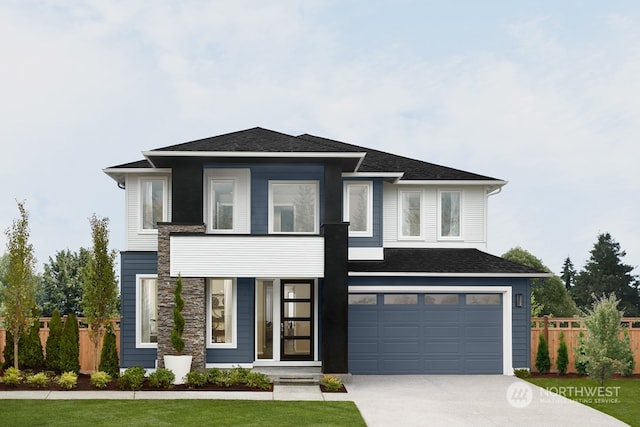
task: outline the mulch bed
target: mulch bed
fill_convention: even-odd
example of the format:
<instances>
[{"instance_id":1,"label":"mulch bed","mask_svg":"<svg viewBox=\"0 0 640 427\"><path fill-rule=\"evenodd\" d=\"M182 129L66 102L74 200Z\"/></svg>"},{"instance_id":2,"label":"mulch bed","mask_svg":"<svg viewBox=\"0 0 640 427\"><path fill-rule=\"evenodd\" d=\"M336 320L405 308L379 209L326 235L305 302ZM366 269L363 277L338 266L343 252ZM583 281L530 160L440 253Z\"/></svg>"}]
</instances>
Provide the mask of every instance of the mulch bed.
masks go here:
<instances>
[{"instance_id":1,"label":"mulch bed","mask_svg":"<svg viewBox=\"0 0 640 427\"><path fill-rule=\"evenodd\" d=\"M344 385L342 385L340 389L335 391L331 391L327 390L325 386L321 384L320 387L321 391L325 393L347 393L347 391Z\"/></svg>"}]
</instances>

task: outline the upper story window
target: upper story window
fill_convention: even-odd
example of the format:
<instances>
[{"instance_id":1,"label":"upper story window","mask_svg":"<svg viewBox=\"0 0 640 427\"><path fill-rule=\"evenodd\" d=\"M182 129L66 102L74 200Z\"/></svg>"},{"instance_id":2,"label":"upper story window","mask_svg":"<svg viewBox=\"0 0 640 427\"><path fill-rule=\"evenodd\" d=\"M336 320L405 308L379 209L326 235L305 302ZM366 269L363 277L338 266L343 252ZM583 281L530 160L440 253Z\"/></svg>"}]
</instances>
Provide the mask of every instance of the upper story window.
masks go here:
<instances>
[{"instance_id":1,"label":"upper story window","mask_svg":"<svg viewBox=\"0 0 640 427\"><path fill-rule=\"evenodd\" d=\"M157 277L154 275L138 275L136 282L136 339L137 347L157 347L157 328Z\"/></svg>"},{"instance_id":2,"label":"upper story window","mask_svg":"<svg viewBox=\"0 0 640 427\"><path fill-rule=\"evenodd\" d=\"M167 203L167 191L168 183L166 178L162 177L144 177L140 179L140 198L141 222L140 227L142 231L153 231L158 229L158 222L166 221Z\"/></svg>"},{"instance_id":3,"label":"upper story window","mask_svg":"<svg viewBox=\"0 0 640 427\"><path fill-rule=\"evenodd\" d=\"M204 221L207 225L207 231L214 233L250 233L249 208L250 204L249 169L210 168L205 170L205 201Z\"/></svg>"},{"instance_id":4,"label":"upper story window","mask_svg":"<svg viewBox=\"0 0 640 427\"><path fill-rule=\"evenodd\" d=\"M373 204L373 185L371 181L350 181L344 183L344 193L345 197L344 208L344 217L345 221L349 221L349 235L353 237L371 237L373 234L372 230Z\"/></svg>"},{"instance_id":5,"label":"upper story window","mask_svg":"<svg viewBox=\"0 0 640 427\"><path fill-rule=\"evenodd\" d=\"M461 191L440 191L440 213L439 217L440 221L439 228L439 238L461 238Z\"/></svg>"},{"instance_id":6,"label":"upper story window","mask_svg":"<svg viewBox=\"0 0 640 427\"><path fill-rule=\"evenodd\" d=\"M422 234L422 191L404 191L400 190L399 194L400 238L419 238Z\"/></svg>"},{"instance_id":7,"label":"upper story window","mask_svg":"<svg viewBox=\"0 0 640 427\"><path fill-rule=\"evenodd\" d=\"M317 234L319 229L319 190L317 181L269 181L269 233L286 233Z\"/></svg>"}]
</instances>

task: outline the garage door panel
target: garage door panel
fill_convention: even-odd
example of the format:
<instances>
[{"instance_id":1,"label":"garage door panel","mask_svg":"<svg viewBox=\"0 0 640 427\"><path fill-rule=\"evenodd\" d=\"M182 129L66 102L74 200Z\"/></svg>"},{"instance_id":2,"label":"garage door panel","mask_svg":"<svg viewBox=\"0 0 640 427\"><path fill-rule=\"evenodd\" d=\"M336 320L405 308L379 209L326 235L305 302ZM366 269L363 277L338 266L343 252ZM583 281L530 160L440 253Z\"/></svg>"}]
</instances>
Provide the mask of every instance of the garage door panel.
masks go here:
<instances>
[{"instance_id":1,"label":"garage door panel","mask_svg":"<svg viewBox=\"0 0 640 427\"><path fill-rule=\"evenodd\" d=\"M352 373L383 374L449 374L466 373L489 374L502 373L502 304L465 304L466 296L462 293L457 304L425 304L425 295L417 294L417 304L383 304L384 298L377 298L378 305L350 306L349 319L349 364ZM467 299L477 302L477 297Z\"/></svg>"}]
</instances>

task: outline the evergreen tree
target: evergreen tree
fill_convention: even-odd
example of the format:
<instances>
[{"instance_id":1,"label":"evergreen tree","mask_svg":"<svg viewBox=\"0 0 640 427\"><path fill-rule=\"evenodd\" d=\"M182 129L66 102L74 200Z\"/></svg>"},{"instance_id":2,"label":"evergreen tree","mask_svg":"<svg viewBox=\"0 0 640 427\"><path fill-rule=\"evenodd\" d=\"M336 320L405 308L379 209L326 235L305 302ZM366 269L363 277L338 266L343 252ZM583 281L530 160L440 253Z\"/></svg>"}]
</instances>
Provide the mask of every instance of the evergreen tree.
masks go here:
<instances>
[{"instance_id":1,"label":"evergreen tree","mask_svg":"<svg viewBox=\"0 0 640 427\"><path fill-rule=\"evenodd\" d=\"M18 202L20 217L14 220L12 224L6 231L9 262L5 277L6 283L3 289L3 312L5 319L6 330L12 333L13 341L13 362L15 369L19 368L19 346L22 336L26 334L31 323L32 309L35 305L36 288L35 263L34 250L32 245L29 241L30 232L29 227L29 217L24 202Z\"/></svg>"},{"instance_id":2,"label":"evergreen tree","mask_svg":"<svg viewBox=\"0 0 640 427\"><path fill-rule=\"evenodd\" d=\"M40 337L40 323L38 310L35 307L32 311L31 324L26 334L21 337L19 349L20 366L24 369L35 369L42 368L44 365L43 349Z\"/></svg>"},{"instance_id":3,"label":"evergreen tree","mask_svg":"<svg viewBox=\"0 0 640 427\"><path fill-rule=\"evenodd\" d=\"M79 358L79 328L77 319L75 315L72 313L68 315L64 325L60 345L60 372L72 372L79 373L80 369Z\"/></svg>"},{"instance_id":4,"label":"evergreen tree","mask_svg":"<svg viewBox=\"0 0 640 427\"><path fill-rule=\"evenodd\" d=\"M59 371L60 367L60 348L63 329L63 325L59 309L54 309L52 317L49 323L49 333L46 344L46 353L45 366L49 369L55 371Z\"/></svg>"},{"instance_id":5,"label":"evergreen tree","mask_svg":"<svg viewBox=\"0 0 640 427\"><path fill-rule=\"evenodd\" d=\"M536 356L535 366L539 373L545 373L549 372L551 365L548 346L547 341L542 333L539 337L539 342L537 351Z\"/></svg>"},{"instance_id":6,"label":"evergreen tree","mask_svg":"<svg viewBox=\"0 0 640 427\"><path fill-rule=\"evenodd\" d=\"M12 335L10 330L5 330L5 346L3 350L4 368L14 366L14 355L13 351L14 345L13 335Z\"/></svg>"},{"instance_id":7,"label":"evergreen tree","mask_svg":"<svg viewBox=\"0 0 640 427\"><path fill-rule=\"evenodd\" d=\"M99 370L108 373L113 378L117 378L119 375L119 370L120 366L116 343L116 335L112 324L110 323L106 327L106 331L104 337Z\"/></svg>"},{"instance_id":8,"label":"evergreen tree","mask_svg":"<svg viewBox=\"0 0 640 427\"><path fill-rule=\"evenodd\" d=\"M52 316L53 310L58 309L63 316L72 312L78 316L83 316L81 305L82 291L82 272L89 260L90 252L84 248L80 248L79 252L72 252L67 249L57 252L54 258L49 257L49 262L44 265L44 272L41 278L41 291L38 297L38 303L42 310L42 316Z\"/></svg>"},{"instance_id":9,"label":"evergreen tree","mask_svg":"<svg viewBox=\"0 0 640 427\"><path fill-rule=\"evenodd\" d=\"M534 300L542 308L540 315L549 315L559 317L571 317L577 315L578 311L568 292L565 288L561 280L558 276L552 275L551 277L534 279L532 281L532 308ZM511 249L501 256L505 259L521 264L540 271L550 273L550 270L543 264L541 260L522 248L517 247Z\"/></svg>"},{"instance_id":10,"label":"evergreen tree","mask_svg":"<svg viewBox=\"0 0 640 427\"><path fill-rule=\"evenodd\" d=\"M620 306L626 316L640 316L640 295L638 291L638 278L631 274L633 267L622 262L622 258L626 256L626 252L621 250L620 246L609 233L599 234L597 241L592 249L590 258L584 268L575 278L575 284L572 289L571 293L578 307L583 310L588 310L599 297L612 294L620 301Z\"/></svg>"},{"instance_id":11,"label":"evergreen tree","mask_svg":"<svg viewBox=\"0 0 640 427\"><path fill-rule=\"evenodd\" d=\"M118 298L118 289L114 269L116 253L108 250L109 237L108 224L108 218L97 218L95 214L90 219L93 247L87 264L83 271L82 278L82 307L89 326L89 335L94 347L94 355L93 372L98 371L100 359L99 347L105 327L113 316L117 314Z\"/></svg>"},{"instance_id":12,"label":"evergreen tree","mask_svg":"<svg viewBox=\"0 0 640 427\"><path fill-rule=\"evenodd\" d=\"M561 276L560 276L564 283L567 290L570 291L574 281L576 273L571 258L567 257L564 262Z\"/></svg>"},{"instance_id":13,"label":"evergreen tree","mask_svg":"<svg viewBox=\"0 0 640 427\"><path fill-rule=\"evenodd\" d=\"M558 347L556 364L559 375L564 375L567 373L568 363L569 365L568 348L562 331L559 338L559 347Z\"/></svg>"}]
</instances>

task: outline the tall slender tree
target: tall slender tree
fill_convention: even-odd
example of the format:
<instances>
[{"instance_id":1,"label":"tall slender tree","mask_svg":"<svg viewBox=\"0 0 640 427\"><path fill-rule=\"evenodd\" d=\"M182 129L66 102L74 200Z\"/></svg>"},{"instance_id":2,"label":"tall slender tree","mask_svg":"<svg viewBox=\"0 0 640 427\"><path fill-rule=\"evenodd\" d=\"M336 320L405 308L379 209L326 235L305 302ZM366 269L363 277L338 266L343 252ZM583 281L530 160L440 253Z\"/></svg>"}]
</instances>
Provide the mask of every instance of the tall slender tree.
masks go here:
<instances>
[{"instance_id":1,"label":"tall slender tree","mask_svg":"<svg viewBox=\"0 0 640 427\"><path fill-rule=\"evenodd\" d=\"M6 327L11 332L13 339L13 360L15 369L19 367L19 346L20 338L24 335L31 324L32 311L35 306L36 289L34 248L29 241L30 234L29 223L29 216L24 201L17 202L20 215L6 231L9 262L5 278L6 283L3 289L3 311Z\"/></svg>"},{"instance_id":2,"label":"tall slender tree","mask_svg":"<svg viewBox=\"0 0 640 427\"><path fill-rule=\"evenodd\" d=\"M570 292L579 308L586 310L590 309L594 302L605 295L613 295L620 300L620 307L626 316L640 316L640 297L637 277L632 275L633 267L622 262L622 258L626 256L626 252L622 250L619 243L608 233L599 234L591 253L590 258L583 270L578 273L575 278L575 284Z\"/></svg>"},{"instance_id":3,"label":"tall slender tree","mask_svg":"<svg viewBox=\"0 0 640 427\"><path fill-rule=\"evenodd\" d=\"M567 257L564 262L561 276L560 276L564 283L566 288L569 292L573 284L575 278L576 271L570 258L571 257Z\"/></svg>"},{"instance_id":4,"label":"tall slender tree","mask_svg":"<svg viewBox=\"0 0 640 427\"><path fill-rule=\"evenodd\" d=\"M99 346L102 341L104 330L111 317L117 314L118 300L118 291L114 267L116 254L114 250L109 251L108 247L109 241L108 218L99 218L94 214L90 219L93 246L87 263L82 275L82 306L89 328L89 335L94 347L93 372L98 371L100 362Z\"/></svg>"}]
</instances>

